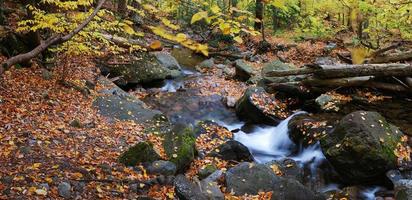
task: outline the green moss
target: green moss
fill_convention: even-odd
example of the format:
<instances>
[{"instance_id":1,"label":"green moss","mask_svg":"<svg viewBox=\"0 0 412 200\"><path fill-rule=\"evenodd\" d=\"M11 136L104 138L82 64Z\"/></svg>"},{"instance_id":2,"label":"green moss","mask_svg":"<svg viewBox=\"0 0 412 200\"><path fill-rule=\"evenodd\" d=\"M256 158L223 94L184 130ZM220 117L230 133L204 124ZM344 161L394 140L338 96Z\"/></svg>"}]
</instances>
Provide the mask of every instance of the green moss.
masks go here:
<instances>
[{"instance_id":1,"label":"green moss","mask_svg":"<svg viewBox=\"0 0 412 200\"><path fill-rule=\"evenodd\" d=\"M190 165L191 161L194 159L196 151L195 148L195 139L192 128L181 125L176 125L170 133L165 135L164 145L165 151L171 162L175 163L179 171L183 170Z\"/></svg>"},{"instance_id":2,"label":"green moss","mask_svg":"<svg viewBox=\"0 0 412 200\"><path fill-rule=\"evenodd\" d=\"M139 163L150 162L152 162L160 159L160 157L155 151L153 148L153 144L148 142L140 142L130 148L119 157L119 162L124 164L127 166L134 166Z\"/></svg>"}]
</instances>

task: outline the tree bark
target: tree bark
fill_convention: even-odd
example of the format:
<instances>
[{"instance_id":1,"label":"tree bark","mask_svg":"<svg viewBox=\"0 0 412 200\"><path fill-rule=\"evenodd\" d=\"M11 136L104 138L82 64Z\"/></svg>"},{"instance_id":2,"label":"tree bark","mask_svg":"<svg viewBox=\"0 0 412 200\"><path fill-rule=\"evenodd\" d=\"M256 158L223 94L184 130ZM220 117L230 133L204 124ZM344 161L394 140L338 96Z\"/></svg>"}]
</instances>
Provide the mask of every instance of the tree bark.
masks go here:
<instances>
[{"instance_id":1,"label":"tree bark","mask_svg":"<svg viewBox=\"0 0 412 200\"><path fill-rule=\"evenodd\" d=\"M254 25L254 29L257 31L261 31L263 24L263 17L264 11L263 0L256 0L255 9L255 17L257 20Z\"/></svg>"},{"instance_id":2,"label":"tree bark","mask_svg":"<svg viewBox=\"0 0 412 200\"><path fill-rule=\"evenodd\" d=\"M317 67L311 68L305 68L292 70L276 71L267 72L266 76L273 77L278 77L294 75L298 75L313 74L317 77L322 78L339 78L348 77L371 76L381 77L388 76L412 76L412 64L365 64L363 65L322 65Z\"/></svg>"},{"instance_id":3,"label":"tree bark","mask_svg":"<svg viewBox=\"0 0 412 200\"><path fill-rule=\"evenodd\" d=\"M390 54L376 57L371 60L370 63L376 64L379 63L385 63L396 62L412 60L412 51L408 51L406 52L398 53L394 54Z\"/></svg>"},{"instance_id":4,"label":"tree bark","mask_svg":"<svg viewBox=\"0 0 412 200\"><path fill-rule=\"evenodd\" d=\"M50 37L50 38L45 41L41 41L41 44L29 52L22 54L20 54L10 58L4 62L0 65L0 75L6 70L13 65L27 61L35 57L52 45L55 45L60 44L66 42L72 38L75 35L80 32L83 28L87 26L97 14L103 5L105 1L106 0L100 0L94 11L85 21L72 31L66 35L62 36L63 35L55 35Z\"/></svg>"}]
</instances>

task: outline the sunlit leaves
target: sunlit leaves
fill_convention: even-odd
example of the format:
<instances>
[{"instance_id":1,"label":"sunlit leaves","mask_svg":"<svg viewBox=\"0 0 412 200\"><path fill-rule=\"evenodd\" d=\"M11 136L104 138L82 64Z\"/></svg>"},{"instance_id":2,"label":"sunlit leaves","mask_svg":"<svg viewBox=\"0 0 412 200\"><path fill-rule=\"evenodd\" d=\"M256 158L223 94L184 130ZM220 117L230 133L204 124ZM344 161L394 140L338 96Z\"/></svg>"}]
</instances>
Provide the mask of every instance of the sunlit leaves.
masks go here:
<instances>
[{"instance_id":1,"label":"sunlit leaves","mask_svg":"<svg viewBox=\"0 0 412 200\"><path fill-rule=\"evenodd\" d=\"M191 24L193 24L203 19L207 19L208 18L208 14L207 11L202 11L200 12L199 12L193 15L191 20Z\"/></svg>"}]
</instances>

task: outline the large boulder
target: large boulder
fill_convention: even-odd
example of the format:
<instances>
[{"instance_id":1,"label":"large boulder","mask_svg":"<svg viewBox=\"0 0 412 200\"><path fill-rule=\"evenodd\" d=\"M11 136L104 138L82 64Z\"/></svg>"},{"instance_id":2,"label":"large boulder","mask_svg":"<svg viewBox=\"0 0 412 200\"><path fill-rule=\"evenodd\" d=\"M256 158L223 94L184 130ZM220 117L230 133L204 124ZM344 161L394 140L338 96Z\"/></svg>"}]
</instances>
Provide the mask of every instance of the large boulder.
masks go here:
<instances>
[{"instance_id":1,"label":"large boulder","mask_svg":"<svg viewBox=\"0 0 412 200\"><path fill-rule=\"evenodd\" d=\"M385 172L396 167L397 161L397 157L394 152L401 140L402 134L398 128L390 124L378 112L356 111L345 116L338 124L333 131L321 140L321 146L326 157L345 182L354 184L382 182L384 180Z\"/></svg>"},{"instance_id":2,"label":"large boulder","mask_svg":"<svg viewBox=\"0 0 412 200\"><path fill-rule=\"evenodd\" d=\"M236 114L240 119L250 123L258 123L271 125L275 125L279 123L283 119L286 117L283 112L284 108L280 105L277 105L276 99L267 93L265 91L262 87L249 87L245 92L243 96L237 101L236 106Z\"/></svg>"},{"instance_id":3,"label":"large boulder","mask_svg":"<svg viewBox=\"0 0 412 200\"><path fill-rule=\"evenodd\" d=\"M246 81L250 79L253 75L253 68L249 65L243 60L240 59L235 61L235 77L240 80L242 81Z\"/></svg>"},{"instance_id":4,"label":"large boulder","mask_svg":"<svg viewBox=\"0 0 412 200\"><path fill-rule=\"evenodd\" d=\"M97 98L93 101L93 106L97 108L97 109L101 115L107 117L113 121L118 120L125 120L123 121L131 120L140 123L145 123L151 120L157 116L161 116L162 114L160 111L149 109L145 103L125 92L110 81L105 78L100 78L98 82L102 89L99 90Z\"/></svg>"},{"instance_id":5,"label":"large boulder","mask_svg":"<svg viewBox=\"0 0 412 200\"><path fill-rule=\"evenodd\" d=\"M273 186L278 184L280 178L276 176L272 170L268 167L266 165L253 163L243 162L228 170L225 177L226 185L228 191L234 192L235 195L239 195L250 194L255 195L260 192L264 192L273 191Z\"/></svg>"},{"instance_id":6,"label":"large boulder","mask_svg":"<svg viewBox=\"0 0 412 200\"><path fill-rule=\"evenodd\" d=\"M160 157L154 149L152 144L148 142L141 142L129 148L128 150L121 154L119 158L119 162L124 164L127 166L134 166L139 163L152 162L156 160L160 159Z\"/></svg>"},{"instance_id":7,"label":"large boulder","mask_svg":"<svg viewBox=\"0 0 412 200\"><path fill-rule=\"evenodd\" d=\"M119 63L113 64L110 62L104 63L100 63L100 67L103 75L109 75L110 78L118 77L116 84L123 86L130 84L142 84L165 80L170 74L170 70L162 65L154 55L146 52L140 52L142 53L137 53L124 58L117 58L125 61Z\"/></svg>"},{"instance_id":8,"label":"large boulder","mask_svg":"<svg viewBox=\"0 0 412 200\"><path fill-rule=\"evenodd\" d=\"M241 195L248 194L255 195L261 192L267 192L272 191L272 200L278 199L299 200L309 200L320 199L312 191L307 188L297 181L292 179L280 177L275 174L272 169L267 166L262 164L249 163L245 162L241 163L227 171L225 180L226 182L227 190L232 192L236 195Z\"/></svg>"},{"instance_id":9,"label":"large boulder","mask_svg":"<svg viewBox=\"0 0 412 200\"><path fill-rule=\"evenodd\" d=\"M166 155L169 157L170 161L176 164L177 170L178 172L182 172L188 167L195 157L195 155L197 152L195 148L195 141L196 141L193 129L191 127L180 124L176 124L173 128L171 132L167 133L164 137L163 145L165 150Z\"/></svg>"}]
</instances>

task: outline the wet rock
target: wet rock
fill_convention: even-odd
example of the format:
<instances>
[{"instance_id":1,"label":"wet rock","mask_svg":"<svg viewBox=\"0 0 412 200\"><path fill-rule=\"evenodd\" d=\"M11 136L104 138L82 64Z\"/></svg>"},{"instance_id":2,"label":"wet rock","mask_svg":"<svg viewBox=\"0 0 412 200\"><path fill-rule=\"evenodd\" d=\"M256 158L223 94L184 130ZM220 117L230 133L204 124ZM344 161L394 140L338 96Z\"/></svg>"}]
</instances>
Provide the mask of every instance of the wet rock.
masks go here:
<instances>
[{"instance_id":1,"label":"wet rock","mask_svg":"<svg viewBox=\"0 0 412 200\"><path fill-rule=\"evenodd\" d=\"M170 70L169 75L168 74L167 78L173 79L181 77L183 75L182 71L176 70Z\"/></svg>"},{"instance_id":2,"label":"wet rock","mask_svg":"<svg viewBox=\"0 0 412 200\"><path fill-rule=\"evenodd\" d=\"M98 81L105 88L99 91L99 96L94 100L93 104L98 110L100 114L112 120L132 120L139 123L145 123L151 120L155 117L162 114L160 111L148 109L146 104L138 99L125 92L107 79L102 78Z\"/></svg>"},{"instance_id":3,"label":"wet rock","mask_svg":"<svg viewBox=\"0 0 412 200\"><path fill-rule=\"evenodd\" d=\"M148 142L141 142L131 147L119 157L119 162L124 164L127 166L134 166L139 163L152 162L160 159L160 157L153 148L153 144L152 144Z\"/></svg>"},{"instance_id":4,"label":"wet rock","mask_svg":"<svg viewBox=\"0 0 412 200\"><path fill-rule=\"evenodd\" d=\"M234 140L230 140L221 145L216 149L210 153L210 156L218 157L224 160L243 161L253 161L253 158L247 147L242 144L239 142Z\"/></svg>"},{"instance_id":5,"label":"wet rock","mask_svg":"<svg viewBox=\"0 0 412 200\"><path fill-rule=\"evenodd\" d=\"M289 122L288 125L289 131L288 133L290 138L293 142L298 144L302 142L302 145L307 146L314 144L322 137L327 133L326 122L324 121L318 121L306 114L300 114L302 115L297 115L292 118Z\"/></svg>"},{"instance_id":6,"label":"wet rock","mask_svg":"<svg viewBox=\"0 0 412 200\"><path fill-rule=\"evenodd\" d=\"M101 63L100 66L103 76L109 75L109 78L120 77L116 83L120 85L125 86L128 84L152 83L152 82L164 80L170 74L169 69L160 64L154 55L146 52L142 52L130 56L129 63L123 64L119 64Z\"/></svg>"},{"instance_id":7,"label":"wet rock","mask_svg":"<svg viewBox=\"0 0 412 200\"><path fill-rule=\"evenodd\" d=\"M189 49L180 47L179 46L175 46L172 50L171 54L178 62L181 66L183 66L193 68L206 59L205 58L205 57L195 53Z\"/></svg>"},{"instance_id":8,"label":"wet rock","mask_svg":"<svg viewBox=\"0 0 412 200\"><path fill-rule=\"evenodd\" d=\"M264 164L266 165L272 169L276 174L276 175L296 180L302 183L303 183L304 175L304 170L292 159L286 158L278 161L274 161Z\"/></svg>"},{"instance_id":9,"label":"wet rock","mask_svg":"<svg viewBox=\"0 0 412 200\"><path fill-rule=\"evenodd\" d=\"M214 165L210 164L208 165L203 168L199 170L198 175L200 179L204 179L211 175L212 174L217 170L217 167Z\"/></svg>"},{"instance_id":10,"label":"wet rock","mask_svg":"<svg viewBox=\"0 0 412 200\"><path fill-rule=\"evenodd\" d=\"M214 182L218 181L218 179L222 177L223 173L223 171L221 170L217 170L204 179L204 181L209 182Z\"/></svg>"},{"instance_id":11,"label":"wet rock","mask_svg":"<svg viewBox=\"0 0 412 200\"><path fill-rule=\"evenodd\" d=\"M277 124L282 120L278 118L278 117L271 114L267 114L260 106L256 105L252 98L253 98L253 96L257 97L262 96L267 96L267 94L263 88L261 87L249 87L245 92L243 96L237 101L236 106L236 113L238 117L242 120L245 120L246 122L253 123L275 125Z\"/></svg>"},{"instance_id":12,"label":"wet rock","mask_svg":"<svg viewBox=\"0 0 412 200\"><path fill-rule=\"evenodd\" d=\"M175 174L177 170L176 166L173 162L160 160L158 161L154 161L147 169L147 171L151 174L160 174L166 176Z\"/></svg>"},{"instance_id":13,"label":"wet rock","mask_svg":"<svg viewBox=\"0 0 412 200\"><path fill-rule=\"evenodd\" d=\"M199 187L191 182L183 175L178 175L175 179L174 185L175 187L175 192L177 196L180 200L206 200L208 199L201 191Z\"/></svg>"},{"instance_id":14,"label":"wet rock","mask_svg":"<svg viewBox=\"0 0 412 200\"><path fill-rule=\"evenodd\" d=\"M180 124L176 124L170 133L166 134L164 139L163 144L165 151L171 162L175 163L178 172L183 172L190 164L194 158L196 153L195 144L195 138L193 129L191 127Z\"/></svg>"},{"instance_id":15,"label":"wet rock","mask_svg":"<svg viewBox=\"0 0 412 200\"><path fill-rule=\"evenodd\" d=\"M71 196L71 187L70 183L66 182L61 182L58 186L58 192L59 196L64 197L62 198L69 199Z\"/></svg>"},{"instance_id":16,"label":"wet rock","mask_svg":"<svg viewBox=\"0 0 412 200\"><path fill-rule=\"evenodd\" d=\"M154 52L156 53L152 53L156 56L156 58L159 62L162 65L166 68L170 69L171 70L176 70L180 71L181 69L181 67L177 61L173 56L168 53L164 52Z\"/></svg>"},{"instance_id":17,"label":"wet rock","mask_svg":"<svg viewBox=\"0 0 412 200\"><path fill-rule=\"evenodd\" d=\"M276 176L270 168L266 166L261 164L257 164L253 163L243 162L228 170L225 178L226 186L228 191L233 191L235 195L239 195L250 194L255 195L262 191L267 192L273 190L273 186L279 182L279 177Z\"/></svg>"},{"instance_id":18,"label":"wet rock","mask_svg":"<svg viewBox=\"0 0 412 200\"><path fill-rule=\"evenodd\" d=\"M251 66L247 64L244 60L243 60L240 59L235 61L235 78L236 78L242 81L246 81L250 79L253 75L253 70Z\"/></svg>"},{"instance_id":19,"label":"wet rock","mask_svg":"<svg viewBox=\"0 0 412 200\"><path fill-rule=\"evenodd\" d=\"M345 182L354 184L363 183L373 183L385 181L385 172L396 167L397 157L394 153L397 145L400 141L402 135L398 128L389 123L378 112L358 111L346 115L338 124L333 131L321 140L321 146L326 157Z\"/></svg>"},{"instance_id":20,"label":"wet rock","mask_svg":"<svg viewBox=\"0 0 412 200\"><path fill-rule=\"evenodd\" d=\"M407 171L401 172L398 170L391 170L386 173L386 175L392 182L394 186L395 195L395 199L404 200L412 200L412 173L411 171Z\"/></svg>"}]
</instances>

